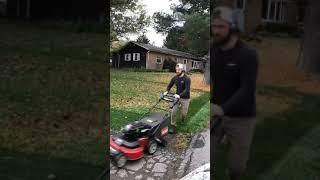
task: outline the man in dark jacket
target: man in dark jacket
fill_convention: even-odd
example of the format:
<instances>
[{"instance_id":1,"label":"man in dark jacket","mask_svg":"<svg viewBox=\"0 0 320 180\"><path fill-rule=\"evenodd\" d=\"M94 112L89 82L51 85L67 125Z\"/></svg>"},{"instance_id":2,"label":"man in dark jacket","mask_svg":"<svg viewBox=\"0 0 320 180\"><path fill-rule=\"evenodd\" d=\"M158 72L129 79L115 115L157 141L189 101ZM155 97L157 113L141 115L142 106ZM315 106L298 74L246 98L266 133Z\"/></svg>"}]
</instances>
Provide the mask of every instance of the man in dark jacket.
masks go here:
<instances>
[{"instance_id":1,"label":"man in dark jacket","mask_svg":"<svg viewBox=\"0 0 320 180\"><path fill-rule=\"evenodd\" d=\"M211 31L213 37L210 53L210 57L211 65L210 69L211 73L211 115L222 120L220 124L213 134L216 135L211 139L220 140L221 137L225 137L229 146L227 154L227 158L228 174L231 180L239 180L241 176L245 171L247 162L249 158L250 147L253 136L256 119L256 100L255 96L258 62L257 54L255 50L248 46L237 37L236 11L226 7L218 7L214 9L212 18Z\"/></svg>"},{"instance_id":2,"label":"man in dark jacket","mask_svg":"<svg viewBox=\"0 0 320 180\"><path fill-rule=\"evenodd\" d=\"M175 96L178 100L179 99L178 103L174 105L172 110L171 117L171 127L169 131L171 133L175 133L176 131L176 116L179 106L181 106L181 110L182 122L185 122L187 117L188 109L190 101L190 89L191 81L189 77L185 74L185 66L182 64L178 63L176 66L176 74L171 80L167 87L167 92L166 90L165 94L169 92L173 85L176 85L176 92Z\"/></svg>"}]
</instances>

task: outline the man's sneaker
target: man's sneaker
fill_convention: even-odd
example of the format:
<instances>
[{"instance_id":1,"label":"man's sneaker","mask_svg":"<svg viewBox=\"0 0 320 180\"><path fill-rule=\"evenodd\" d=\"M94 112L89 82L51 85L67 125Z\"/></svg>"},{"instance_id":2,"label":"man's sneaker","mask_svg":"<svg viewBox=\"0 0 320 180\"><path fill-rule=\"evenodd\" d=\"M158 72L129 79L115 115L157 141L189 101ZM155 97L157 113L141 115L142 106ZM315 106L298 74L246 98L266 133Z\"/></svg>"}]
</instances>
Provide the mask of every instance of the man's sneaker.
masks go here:
<instances>
[{"instance_id":1,"label":"man's sneaker","mask_svg":"<svg viewBox=\"0 0 320 180\"><path fill-rule=\"evenodd\" d=\"M176 126L172 125L169 130L170 135L171 134L175 134L176 132Z\"/></svg>"}]
</instances>

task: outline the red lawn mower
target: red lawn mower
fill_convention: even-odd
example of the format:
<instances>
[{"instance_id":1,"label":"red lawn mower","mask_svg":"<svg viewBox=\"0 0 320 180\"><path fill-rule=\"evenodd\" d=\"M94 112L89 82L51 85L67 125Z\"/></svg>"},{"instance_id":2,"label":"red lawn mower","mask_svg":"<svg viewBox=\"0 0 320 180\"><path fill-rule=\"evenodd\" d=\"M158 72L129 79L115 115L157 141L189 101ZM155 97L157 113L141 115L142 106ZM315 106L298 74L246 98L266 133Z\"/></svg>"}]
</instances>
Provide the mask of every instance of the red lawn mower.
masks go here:
<instances>
[{"instance_id":1,"label":"red lawn mower","mask_svg":"<svg viewBox=\"0 0 320 180\"><path fill-rule=\"evenodd\" d=\"M158 145L166 146L167 142L163 139L168 133L170 123L171 115L171 111L173 107L178 101L171 92L167 94L162 94L156 104L150 108L148 112L143 115L139 120L127 125L123 128L119 134L115 134L110 136L110 159L112 163L116 166L120 168L124 166L128 160L136 160L144 157L144 152L147 152L149 154L153 154L157 151ZM162 109L156 106L162 101L172 102L169 110L165 109ZM166 112L151 112L154 108L160 109Z\"/></svg>"}]
</instances>

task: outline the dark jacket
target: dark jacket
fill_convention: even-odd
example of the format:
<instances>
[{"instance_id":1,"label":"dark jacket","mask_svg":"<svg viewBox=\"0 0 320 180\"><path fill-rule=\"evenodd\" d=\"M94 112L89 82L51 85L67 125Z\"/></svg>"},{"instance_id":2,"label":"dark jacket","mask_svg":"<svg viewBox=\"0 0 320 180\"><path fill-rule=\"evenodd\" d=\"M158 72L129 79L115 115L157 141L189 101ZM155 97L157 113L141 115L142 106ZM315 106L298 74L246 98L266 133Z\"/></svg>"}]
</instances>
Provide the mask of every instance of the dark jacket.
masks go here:
<instances>
[{"instance_id":1,"label":"dark jacket","mask_svg":"<svg viewBox=\"0 0 320 180\"><path fill-rule=\"evenodd\" d=\"M210 101L221 106L225 114L229 116L256 116L256 99L255 95L256 87L256 83L258 68L258 59L256 51L245 44L239 40L234 48L230 50L224 51L217 49L211 49L212 56L210 57L211 65L210 69L211 73L211 97Z\"/></svg>"},{"instance_id":2,"label":"dark jacket","mask_svg":"<svg viewBox=\"0 0 320 180\"><path fill-rule=\"evenodd\" d=\"M179 98L189 99L190 97L190 89L191 81L189 77L188 77L185 73L183 77L181 77L177 76L177 75L173 77L167 87L167 91L171 91L170 90L175 83L176 86L176 94L177 94L181 97Z\"/></svg>"}]
</instances>

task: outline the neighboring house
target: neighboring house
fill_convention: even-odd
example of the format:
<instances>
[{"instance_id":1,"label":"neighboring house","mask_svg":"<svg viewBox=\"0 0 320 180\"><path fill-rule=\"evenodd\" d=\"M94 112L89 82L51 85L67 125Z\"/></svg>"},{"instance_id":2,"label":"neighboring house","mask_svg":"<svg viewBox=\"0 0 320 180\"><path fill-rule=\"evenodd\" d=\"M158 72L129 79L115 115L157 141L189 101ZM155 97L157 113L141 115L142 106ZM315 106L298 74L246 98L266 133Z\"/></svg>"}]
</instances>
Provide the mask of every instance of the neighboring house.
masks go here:
<instances>
[{"instance_id":1,"label":"neighboring house","mask_svg":"<svg viewBox=\"0 0 320 180\"><path fill-rule=\"evenodd\" d=\"M218 0L217 3L219 5L226 5L238 9L240 13L238 17L239 19L239 25L240 29L247 33L253 32L259 25L269 23L274 23L292 25L297 25L298 7L296 0Z\"/></svg>"},{"instance_id":2,"label":"neighboring house","mask_svg":"<svg viewBox=\"0 0 320 180\"><path fill-rule=\"evenodd\" d=\"M199 58L188 53L183 52L165 48L160 48L149 44L145 44L132 41L130 41L120 49L116 52L112 52L112 67L117 68L138 68L155 69L159 69L159 70L163 69L164 61L167 60L171 60L176 63L180 63L185 64L186 70L189 71L193 69L200 69L204 66L202 65L203 59Z\"/></svg>"}]
</instances>

